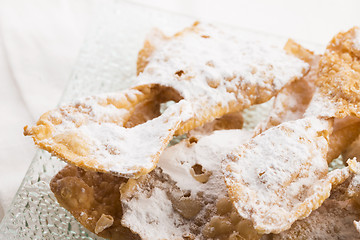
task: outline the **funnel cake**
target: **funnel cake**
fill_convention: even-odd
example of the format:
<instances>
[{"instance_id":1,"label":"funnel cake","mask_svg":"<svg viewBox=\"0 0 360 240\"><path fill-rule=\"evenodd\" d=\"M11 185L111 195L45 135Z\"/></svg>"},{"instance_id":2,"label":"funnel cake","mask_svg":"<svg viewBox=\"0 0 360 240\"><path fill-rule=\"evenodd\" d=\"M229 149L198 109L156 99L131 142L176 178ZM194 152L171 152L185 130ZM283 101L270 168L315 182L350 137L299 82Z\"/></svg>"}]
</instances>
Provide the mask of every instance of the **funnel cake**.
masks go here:
<instances>
[{"instance_id":1,"label":"funnel cake","mask_svg":"<svg viewBox=\"0 0 360 240\"><path fill-rule=\"evenodd\" d=\"M267 44L246 40L207 24L194 23L194 25L171 37L165 37L160 34L152 34L153 38L147 40L138 60L138 77L133 87L122 92L89 97L43 114L35 127L25 127L24 134L33 136L35 144L66 161L79 167L100 172L107 172L129 178L136 178L153 170L158 162L159 156L174 135L180 135L226 114L239 111L253 104L265 102L275 95L286 84L302 76L308 69L308 64L278 48ZM161 103L172 101L176 102L162 113L159 111Z\"/></svg>"}]
</instances>

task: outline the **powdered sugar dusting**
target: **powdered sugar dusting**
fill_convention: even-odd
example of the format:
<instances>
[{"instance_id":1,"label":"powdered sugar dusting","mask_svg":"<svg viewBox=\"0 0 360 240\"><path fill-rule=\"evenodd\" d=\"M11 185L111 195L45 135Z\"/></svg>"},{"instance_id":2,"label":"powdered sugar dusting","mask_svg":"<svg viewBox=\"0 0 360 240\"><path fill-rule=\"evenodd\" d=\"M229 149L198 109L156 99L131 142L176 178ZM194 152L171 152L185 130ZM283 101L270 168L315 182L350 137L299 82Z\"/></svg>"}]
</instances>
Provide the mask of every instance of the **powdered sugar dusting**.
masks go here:
<instances>
[{"instance_id":1,"label":"powdered sugar dusting","mask_svg":"<svg viewBox=\"0 0 360 240\"><path fill-rule=\"evenodd\" d=\"M184 232L188 232L189 230L186 225L179 225L174 228L173 224L177 222L181 223L181 217L179 214L175 214L172 206L172 202L167 198L166 192L156 187L152 190L152 196L135 199L127 204L133 209L137 209L140 211L132 211L131 214L124 213L123 220L123 224L126 220L126 225L131 224L130 228L141 236L146 236L142 238L145 239L152 240L159 239L180 239ZM170 228L172 232L170 236L168 235ZM154 231L149 231L149 228L154 229ZM173 219L168 219L170 217Z\"/></svg>"},{"instance_id":2,"label":"powdered sugar dusting","mask_svg":"<svg viewBox=\"0 0 360 240\"><path fill-rule=\"evenodd\" d=\"M230 161L225 163L225 176L226 182L233 196L235 206L242 217L252 220L256 229L264 233L277 232L289 228L296 219L310 213L311 209L302 213L297 211L312 193L321 190L329 193L330 189L322 189L318 187L321 181L326 175L328 167L325 158L327 150L327 139L321 134L329 128L328 122L314 117L286 122L270 129L254 138L248 143L240 147L226 158Z\"/></svg>"},{"instance_id":3,"label":"powdered sugar dusting","mask_svg":"<svg viewBox=\"0 0 360 240\"><path fill-rule=\"evenodd\" d=\"M124 208L124 213L122 223L138 234L144 239L158 240L163 239L182 239L186 236L193 237L190 239L206 239L202 232L204 227L216 213L216 204L219 199L227 198L227 193L226 188L221 171L221 160L226 153L237 146L242 144L251 137L252 133L242 130L222 130L213 132L210 136L198 136L197 142L189 143L189 139L184 140L178 144L167 149L163 152L157 168L147 176L145 180L140 179L134 195L129 199L122 196L122 201ZM191 173L192 167L197 164L201 166L205 175L208 173L206 181L200 181ZM188 212L182 212L183 208L192 210Z\"/></svg>"},{"instance_id":4,"label":"powdered sugar dusting","mask_svg":"<svg viewBox=\"0 0 360 240\"><path fill-rule=\"evenodd\" d=\"M174 88L180 92L185 99L197 99L197 103L202 102L212 106L220 104L227 108L230 101L238 101L246 107L255 102L259 103L267 100L287 83L292 80L302 77L304 72L308 69L308 64L293 56L287 54L281 48L270 45L265 42L246 40L207 24L200 23L192 30L187 30L175 37L163 43L161 48L155 50L150 57L148 64L138 79L140 83L157 83ZM200 108L204 106L200 104L196 105Z\"/></svg>"},{"instance_id":5,"label":"powdered sugar dusting","mask_svg":"<svg viewBox=\"0 0 360 240\"><path fill-rule=\"evenodd\" d=\"M193 113L187 101L183 100L176 104L170 106L161 116L131 128L126 128L121 125L113 122L97 122L93 121L76 128L71 120L65 118L61 124L55 126L57 135L70 133L77 136L81 139L86 139L86 145L89 150L87 156L91 159L96 159L94 167L106 169L111 172L122 175L126 174L130 176L141 169L150 169L154 168L157 160L156 156L166 147L167 143L165 139L172 135L175 130L180 123L185 121L194 114ZM111 118L117 115L113 108L109 110L96 104L90 104L90 101L86 101L87 108L91 108L91 111L95 111L94 116L95 118L100 116L104 117L111 110ZM70 115L74 118L74 113ZM52 140L47 140L50 144ZM122 113L123 109L118 110ZM138 139L141 135L142 139ZM92 112L88 115L93 115Z\"/></svg>"},{"instance_id":6,"label":"powdered sugar dusting","mask_svg":"<svg viewBox=\"0 0 360 240\"><path fill-rule=\"evenodd\" d=\"M198 24L170 38L166 38L147 60L148 64L135 82L135 88L128 89L124 94L117 93L94 97L90 97L60 109L60 113L50 113L50 117L61 123L47 125L46 132L51 132L49 139L40 135L42 141L39 145L78 166L100 171L109 171L122 176L131 177L136 177L149 171L154 168L157 160L164 147L177 130L179 134L229 112L236 111L268 100L282 88L288 82L301 77L308 68L308 64L293 56L289 55L283 50L265 43L245 40L207 24ZM181 111L180 103L174 104L175 111L169 115L164 114L157 118L132 128L126 128L122 127L133 114L137 100L147 98L152 84L171 87L176 90L187 103L189 111Z\"/></svg>"},{"instance_id":7,"label":"powdered sugar dusting","mask_svg":"<svg viewBox=\"0 0 360 240\"><path fill-rule=\"evenodd\" d=\"M304 115L305 117L310 116L315 116L329 118L336 116L336 114L338 110L337 103L332 101L317 90L314 95Z\"/></svg>"},{"instance_id":8,"label":"powdered sugar dusting","mask_svg":"<svg viewBox=\"0 0 360 240\"><path fill-rule=\"evenodd\" d=\"M226 153L243 144L251 137L251 132L242 130L223 130L219 131L215 131L212 135L199 138L198 143L191 144L187 141L183 141L176 145L167 149L161 156L158 166L175 181L178 187L184 190L190 190L193 195L195 195L199 192L210 193L220 197L226 195L226 188L223 182L223 175L220 170L221 168L221 161L225 156ZM191 168L196 164L202 165L203 171L210 171L211 175L208 182L204 184L196 180L191 174Z\"/></svg>"}]
</instances>

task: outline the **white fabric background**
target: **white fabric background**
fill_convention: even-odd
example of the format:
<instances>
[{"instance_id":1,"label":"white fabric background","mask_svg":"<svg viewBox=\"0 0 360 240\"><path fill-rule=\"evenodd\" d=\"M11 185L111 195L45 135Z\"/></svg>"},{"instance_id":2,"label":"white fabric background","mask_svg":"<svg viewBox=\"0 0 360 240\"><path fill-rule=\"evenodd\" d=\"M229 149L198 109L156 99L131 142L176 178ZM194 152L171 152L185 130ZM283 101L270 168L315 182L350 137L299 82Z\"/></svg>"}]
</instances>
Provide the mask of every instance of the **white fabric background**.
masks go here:
<instances>
[{"instance_id":1,"label":"white fabric background","mask_svg":"<svg viewBox=\"0 0 360 240\"><path fill-rule=\"evenodd\" d=\"M23 126L34 123L41 113L56 106L67 81L87 31L92 25L97 9L108 2L97 0L14 0L10 1L0 0L0 178L0 220L8 207L33 157L36 150L31 140L22 135ZM272 1L264 0L243 1L235 0L210 1L206 0L154 0L150 1L142 0L132 0L138 3L152 6L174 12L178 12L204 19L236 25L249 29L294 38L299 40L325 45L337 31L345 30L355 25L360 25L360 1L352 0L337 1L333 0L305 0L299 1L277 0Z\"/></svg>"}]
</instances>

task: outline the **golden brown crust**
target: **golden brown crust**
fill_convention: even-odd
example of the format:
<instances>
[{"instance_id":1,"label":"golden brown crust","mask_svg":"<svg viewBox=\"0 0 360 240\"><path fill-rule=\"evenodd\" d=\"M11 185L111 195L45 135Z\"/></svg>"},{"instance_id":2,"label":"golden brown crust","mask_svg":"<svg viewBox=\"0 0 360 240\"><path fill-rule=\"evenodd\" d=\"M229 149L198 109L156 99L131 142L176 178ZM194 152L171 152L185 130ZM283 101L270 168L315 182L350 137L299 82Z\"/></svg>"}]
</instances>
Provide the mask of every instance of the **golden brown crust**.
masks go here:
<instances>
[{"instance_id":1,"label":"golden brown crust","mask_svg":"<svg viewBox=\"0 0 360 240\"><path fill-rule=\"evenodd\" d=\"M122 183L126 183L127 179L111 175L83 170L74 166L68 165L53 178L50 184L51 189L61 206L68 210L83 226L93 232L97 231L98 235L105 238L121 240L132 240L141 239L135 234L131 233L131 231L121 225L122 211L119 189Z\"/></svg>"},{"instance_id":2,"label":"golden brown crust","mask_svg":"<svg viewBox=\"0 0 360 240\"><path fill-rule=\"evenodd\" d=\"M185 122L176 130L175 135L181 135L188 132L193 129L197 127L203 126L204 124L209 122L217 118L219 118L226 114L229 114L238 112L242 110L243 109L243 105L235 101L231 101L233 102L229 102L229 106L228 108L224 108L223 106L218 105L211 108L207 108L207 109L204 108L200 110L202 112L198 112L198 117L196 118L192 118L189 120Z\"/></svg>"},{"instance_id":3,"label":"golden brown crust","mask_svg":"<svg viewBox=\"0 0 360 240\"><path fill-rule=\"evenodd\" d=\"M341 118L350 115L354 115L360 118L360 105L357 104L360 102L360 57L359 50L355 48L354 41L356 37L356 32L359 28L355 27L346 32L337 34L331 41L327 47L327 50L321 58L319 67L320 69L316 83L320 90L320 93L323 94L325 98L336 106L336 112L334 117Z\"/></svg>"},{"instance_id":4,"label":"golden brown crust","mask_svg":"<svg viewBox=\"0 0 360 240\"><path fill-rule=\"evenodd\" d=\"M284 50L291 54L308 63L311 64L313 63L315 58L317 58L317 56L314 52L307 49L302 46L294 41L293 39L288 39L284 47Z\"/></svg>"},{"instance_id":5,"label":"golden brown crust","mask_svg":"<svg viewBox=\"0 0 360 240\"><path fill-rule=\"evenodd\" d=\"M338 157L342 152L346 150L355 139L359 136L360 132L360 119L352 117L347 117L343 119L335 119L334 128L332 133L329 138L329 150L327 154L327 162L330 163L334 159ZM343 160L346 162L347 158Z\"/></svg>"},{"instance_id":6,"label":"golden brown crust","mask_svg":"<svg viewBox=\"0 0 360 240\"><path fill-rule=\"evenodd\" d=\"M57 126L70 119L75 129L83 125L91 123L112 123L129 128L143 123L160 115L160 103L170 100L180 101L181 97L174 91L158 85L148 85L144 86L139 86L113 95L101 97L88 97L82 102L64 106L46 113L41 116L36 126L30 127L24 126L24 136L32 136L35 144L71 164L89 170L101 172L108 172L109 170L88 154L93 147L84 136L72 131L68 131L63 133L58 133L56 129ZM109 115L106 113L96 114L91 112L97 107L112 107L114 111ZM162 142L162 150L166 147L172 136L170 133ZM143 175L153 169L144 169L138 168L135 175ZM154 162L158 162L160 152L153 156ZM126 114L122 114L123 109L127 110ZM88 102L92 102L92 105L88 106Z\"/></svg>"}]
</instances>

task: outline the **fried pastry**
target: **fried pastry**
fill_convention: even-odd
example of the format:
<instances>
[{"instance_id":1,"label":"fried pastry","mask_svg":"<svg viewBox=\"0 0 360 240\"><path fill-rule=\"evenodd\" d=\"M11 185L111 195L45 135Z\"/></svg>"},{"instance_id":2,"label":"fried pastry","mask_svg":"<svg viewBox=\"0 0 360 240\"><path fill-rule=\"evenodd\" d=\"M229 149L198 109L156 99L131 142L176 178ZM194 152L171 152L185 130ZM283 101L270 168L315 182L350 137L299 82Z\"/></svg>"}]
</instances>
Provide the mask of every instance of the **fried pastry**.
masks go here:
<instances>
[{"instance_id":1,"label":"fried pastry","mask_svg":"<svg viewBox=\"0 0 360 240\"><path fill-rule=\"evenodd\" d=\"M143 48L139 51L137 61L137 75L138 75L143 72L147 64L149 63L150 57L156 49L161 47L161 44L170 39L170 38L165 35L162 31L156 28L153 28L147 35L146 39L145 39Z\"/></svg>"},{"instance_id":2,"label":"fried pastry","mask_svg":"<svg viewBox=\"0 0 360 240\"><path fill-rule=\"evenodd\" d=\"M314 55L314 54L293 41L289 40L283 49L309 63L310 67L310 70L304 77L297 80L284 87L274 99L273 108L267 119L256 127L256 135L271 127L276 126L283 122L302 118L309 105L315 91L315 80L317 79L320 55ZM360 134L360 126L359 119L355 117L347 117L344 119L335 119L333 132L330 136L329 145L329 150L327 154L327 161L329 163L336 158L355 140L356 136ZM348 158L344 158L346 163Z\"/></svg>"},{"instance_id":3,"label":"fried pastry","mask_svg":"<svg viewBox=\"0 0 360 240\"><path fill-rule=\"evenodd\" d=\"M348 175L345 171L336 170L328 174L328 167L326 159L330 124L328 120L321 120L314 117L309 117L302 119L283 123L260 134L228 155L224 165L225 181L231 198L236 208L241 216L252 221L256 230L262 233L278 233L289 228L293 222L309 215L311 211L319 207L325 199L329 196L332 186L345 181Z\"/></svg>"},{"instance_id":4,"label":"fried pastry","mask_svg":"<svg viewBox=\"0 0 360 240\"><path fill-rule=\"evenodd\" d=\"M350 190L353 179L349 178L347 181L337 187L333 190L329 199L325 200L321 207L313 212L305 219L296 221L289 230L283 232L277 235L268 236L264 239L274 240L287 239L339 239L356 239L360 238L360 234L357 229L357 220L360 219L360 206L353 197L346 192ZM352 178L354 177L354 173L352 173Z\"/></svg>"},{"instance_id":5,"label":"fried pastry","mask_svg":"<svg viewBox=\"0 0 360 240\"><path fill-rule=\"evenodd\" d=\"M329 163L336 158L350 147L360 133L360 119L356 117L349 117L351 116L340 119L335 119L334 124L334 128L332 133L329 138L329 149L327 155L327 162ZM356 157L354 156L346 156L343 158L344 164L350 158Z\"/></svg>"},{"instance_id":6,"label":"fried pastry","mask_svg":"<svg viewBox=\"0 0 360 240\"><path fill-rule=\"evenodd\" d=\"M360 158L360 135L358 135L354 141L342 152L342 156L345 161L348 159L350 159L356 157L356 158L359 162Z\"/></svg>"},{"instance_id":7,"label":"fried pastry","mask_svg":"<svg viewBox=\"0 0 360 240\"><path fill-rule=\"evenodd\" d=\"M302 119L286 122L269 129L251 140L228 155L224 165L225 180L229 191L229 195L241 216L252 221L256 230L262 233L279 233L289 228L294 221L307 217L314 210L318 208L329 195L332 187L346 180L349 175L345 169L328 172L327 157L329 142L329 136L333 129L334 117L341 118L351 115L357 116L357 101L356 97L359 90L359 77L353 68L359 63L356 51L352 49L355 38L355 28L345 33L340 33L331 41L325 54L321 57L318 76L316 83L317 89Z\"/></svg>"},{"instance_id":8,"label":"fried pastry","mask_svg":"<svg viewBox=\"0 0 360 240\"><path fill-rule=\"evenodd\" d=\"M290 229L277 235L270 236L266 239L276 240L295 239L301 240L338 239L358 239L360 236L354 225L354 219L358 219L360 215L360 208L350 200L344 201L338 201L330 199L327 199L320 208L313 212L312 212L310 216L302 220L296 221Z\"/></svg>"},{"instance_id":9,"label":"fried pastry","mask_svg":"<svg viewBox=\"0 0 360 240\"><path fill-rule=\"evenodd\" d=\"M155 168L161 153L174 135L180 135L226 114L239 111L251 105L267 101L288 83L303 76L308 69L308 64L282 50L268 44L245 40L240 37L206 24L196 23L192 26L168 38L162 36L147 40L138 60L138 69L139 73L135 86L122 92L86 98L43 114L35 127L25 127L24 134L33 136L35 144L68 162L85 169L111 173L129 178L136 178L149 172ZM160 109L161 103L172 101L176 102L161 114ZM160 40L162 44L155 44Z\"/></svg>"},{"instance_id":10,"label":"fried pastry","mask_svg":"<svg viewBox=\"0 0 360 240\"><path fill-rule=\"evenodd\" d=\"M233 112L235 113L230 113L223 116L203 125L192 130L187 134L188 136L197 135L208 135L217 130L223 130L228 129L226 130L235 129L242 129L244 123L244 119L242 113L240 112Z\"/></svg>"},{"instance_id":11,"label":"fried pastry","mask_svg":"<svg viewBox=\"0 0 360 240\"><path fill-rule=\"evenodd\" d=\"M326 51L320 60L318 78L316 81L317 90L314 97L314 103L307 111L308 115L330 118L332 117L341 118L351 115L358 117L360 117L360 105L358 104L360 100L360 28L355 27L346 32L337 34L331 41L327 47Z\"/></svg>"},{"instance_id":12,"label":"fried pastry","mask_svg":"<svg viewBox=\"0 0 360 240\"><path fill-rule=\"evenodd\" d=\"M320 56L304 48L292 40L288 40L284 48L288 52L296 56L306 62L310 64L310 70L305 76L294 81L285 86L276 96L274 100L273 107L267 119L256 127L255 133L257 135L266 130L283 122L294 120L302 118L313 96L315 89L315 81L317 77L318 64Z\"/></svg>"},{"instance_id":13,"label":"fried pastry","mask_svg":"<svg viewBox=\"0 0 360 240\"><path fill-rule=\"evenodd\" d=\"M138 235L133 233L127 228L121 225L123 210L120 200L120 194L119 187L121 187L123 193L131 193L131 186L134 186L134 179L127 184L128 179L120 177L114 176L108 173L99 173L78 168L72 165L68 165L53 178L50 184L51 189L61 206L68 210L78 221L88 229L100 236L111 239L140 239ZM231 128L236 130L242 126L242 117L240 113L226 115L203 126L204 129L198 128L190 134L192 136L185 140L170 153L166 153L171 150L165 150L164 154L170 158L177 158L184 155L181 151L185 151L187 156L194 158L206 157L196 152L204 152L205 149L210 149L212 145L205 146L206 143L220 141L227 136L227 137L239 135L239 141L235 141L236 144L251 136L249 132L243 131L224 133L219 132L208 140L202 140L201 147L196 147L197 151L194 148L199 139L206 135L211 135L215 129L218 130ZM212 224L220 224L224 221L228 221L232 212L232 221L238 223L241 219L235 211L231 206L231 201L224 196L217 206L218 211L222 211L222 218L213 220ZM193 167L187 165L184 172L180 172L178 176L188 178L197 184L203 182L210 177L209 173L205 174L199 174L199 164ZM240 233L244 236L253 234L257 235L251 227L249 222L243 220L239 226L242 226ZM220 186L225 184L221 179L217 179ZM222 195L226 195L225 185L223 191ZM179 168L173 164L179 164L178 161L170 165ZM155 181L149 175L150 181ZM192 171L189 176L188 170ZM238 119L240 123L236 123ZM228 137L226 141L230 140ZM215 159L213 155L212 160Z\"/></svg>"},{"instance_id":14,"label":"fried pastry","mask_svg":"<svg viewBox=\"0 0 360 240\"><path fill-rule=\"evenodd\" d=\"M356 138L360 130L358 119L360 115L359 101L360 85L360 30L357 26L344 33L340 33L335 36L329 44L325 53L321 58L319 65L320 70L316 82L317 89L311 104L307 110L305 115L311 115L326 118L345 118L345 121L339 123L339 128L335 130L333 135L330 139L331 148L328 154L328 159L329 163L335 157L341 154ZM349 119L351 124L347 124L349 116L355 116L356 118Z\"/></svg>"},{"instance_id":15,"label":"fried pastry","mask_svg":"<svg viewBox=\"0 0 360 240\"><path fill-rule=\"evenodd\" d=\"M120 240L141 240L138 236L125 227L121 226L121 221L123 209L121 205L119 188L121 184L127 182L127 178L117 177L110 174L87 171L69 164L53 178L50 184L51 189L60 205L66 209L86 228L104 238Z\"/></svg>"},{"instance_id":16,"label":"fried pastry","mask_svg":"<svg viewBox=\"0 0 360 240\"><path fill-rule=\"evenodd\" d=\"M162 154L157 168L147 175L136 180L131 179L121 188L121 196L124 212L122 223L136 233L143 239L166 239L170 240L175 239L257 239L261 237L253 228L251 222L240 217L232 205L227 193L220 168L221 162L221 156L232 148L245 142L253 134L244 130L223 130L214 132L208 136L193 136L165 150Z\"/></svg>"},{"instance_id":17,"label":"fried pastry","mask_svg":"<svg viewBox=\"0 0 360 240\"><path fill-rule=\"evenodd\" d=\"M136 177L146 173L154 168L161 152L164 150L175 131L183 119L184 114L188 114L187 110L184 110L185 102L181 102L168 108L164 113L157 118L132 127L126 127L133 122L122 123L127 118L137 118L137 109L131 109L127 110L115 107L112 101L123 100L120 104L124 104L125 101L136 101L144 95L141 91L131 90L123 94L109 95L105 97L90 97L83 101L72 106L65 106L56 111L52 111L42 116L36 127L30 128L25 128L25 134L32 135L35 143L44 149L74 165L87 169L102 172L109 172L119 175L129 177ZM140 113L140 117L147 117ZM136 114L130 116L130 112ZM139 142L140 139L144 140Z\"/></svg>"}]
</instances>

